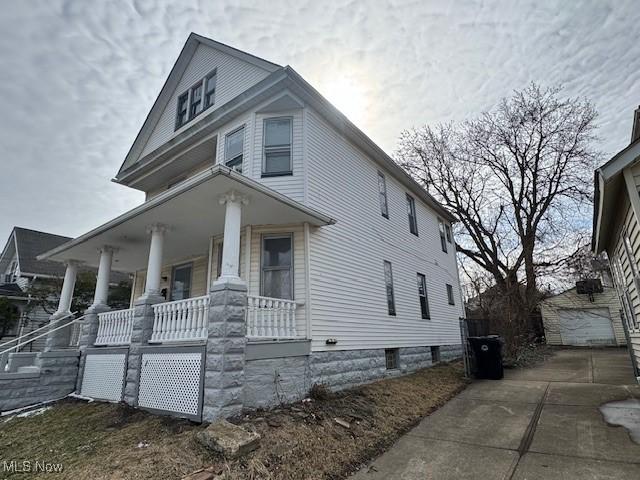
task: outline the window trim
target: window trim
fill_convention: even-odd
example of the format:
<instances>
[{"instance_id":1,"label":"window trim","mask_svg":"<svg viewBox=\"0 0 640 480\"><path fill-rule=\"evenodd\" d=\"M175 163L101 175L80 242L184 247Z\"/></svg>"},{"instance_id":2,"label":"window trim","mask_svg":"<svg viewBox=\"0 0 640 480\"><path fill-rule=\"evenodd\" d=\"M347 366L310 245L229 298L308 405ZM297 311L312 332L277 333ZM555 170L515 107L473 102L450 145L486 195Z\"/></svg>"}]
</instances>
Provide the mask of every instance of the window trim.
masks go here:
<instances>
[{"instance_id":1,"label":"window trim","mask_svg":"<svg viewBox=\"0 0 640 480\"><path fill-rule=\"evenodd\" d=\"M410 233L416 236L419 236L418 232L417 211L415 203L415 198L408 193L406 193L406 204L408 209L407 214L408 214L409 226Z\"/></svg>"},{"instance_id":2,"label":"window trim","mask_svg":"<svg viewBox=\"0 0 640 480\"><path fill-rule=\"evenodd\" d=\"M395 291L393 279L393 273L391 261L383 260L383 268L386 300L387 308L388 315L393 316L397 316L397 311L395 299ZM387 282L387 264L389 268L389 277L390 283ZM389 291L389 286L391 287Z\"/></svg>"},{"instance_id":3,"label":"window trim","mask_svg":"<svg viewBox=\"0 0 640 480\"><path fill-rule=\"evenodd\" d=\"M176 131L192 121L194 119L215 104L215 89L214 92L214 103L205 107L205 94L206 84L209 78L216 76L216 89L217 87L217 67L195 82L177 97L176 106L175 126L174 131ZM199 86L202 90L200 102L201 102L201 110L192 115L191 112L193 90ZM184 122L180 123L179 118L179 113L180 99L187 95L187 104L186 118Z\"/></svg>"},{"instance_id":4,"label":"window trim","mask_svg":"<svg viewBox=\"0 0 640 480\"><path fill-rule=\"evenodd\" d=\"M380 207L382 217L389 219L388 196L387 191L386 180L386 176L380 171L377 172L378 176L377 178L378 180L378 196ZM382 193L380 190L381 183L380 182L382 179L382 186L384 191ZM384 199L384 205L383 202L383 197Z\"/></svg>"},{"instance_id":5,"label":"window trim","mask_svg":"<svg viewBox=\"0 0 640 480\"><path fill-rule=\"evenodd\" d=\"M203 78L203 111L209 108L215 104L215 99L217 88L217 68L216 68ZM216 85L214 86L213 95L213 99L214 97L213 103L207 105L205 101L207 96L207 88L210 78L215 78Z\"/></svg>"},{"instance_id":6,"label":"window trim","mask_svg":"<svg viewBox=\"0 0 640 480\"><path fill-rule=\"evenodd\" d=\"M189 288L188 295L184 299L191 298L193 283L193 279L194 267L193 269L194 261L177 264L171 266L171 278L169 286L169 291L168 293L169 301L175 301L180 299L173 299L174 290L174 286L175 276L176 270L187 267L189 267L190 271Z\"/></svg>"},{"instance_id":7,"label":"window trim","mask_svg":"<svg viewBox=\"0 0 640 480\"><path fill-rule=\"evenodd\" d=\"M242 149L241 153L230 159L227 158L227 152L228 148L227 141L230 136L235 134L242 130L245 130L246 124L243 124L225 134L224 139L224 153L222 161L222 165L232 168L234 167L229 167L228 163L235 161L239 157L241 157L240 169L239 173L242 173L242 169L244 161L245 140L246 130L242 136Z\"/></svg>"},{"instance_id":8,"label":"window trim","mask_svg":"<svg viewBox=\"0 0 640 480\"><path fill-rule=\"evenodd\" d=\"M293 125L294 121L293 116L289 115L287 116L280 116L264 118L263 120L262 139L262 155L261 178L292 175L293 175ZM280 150L284 150L284 147L279 145L270 147L266 147L266 126L269 121L284 120L289 120L290 134L290 142L288 147L289 153L289 170L276 172L266 172L266 168L267 148L271 148L270 152L276 152Z\"/></svg>"},{"instance_id":9,"label":"window trim","mask_svg":"<svg viewBox=\"0 0 640 480\"><path fill-rule=\"evenodd\" d=\"M265 268L264 263L264 244L265 240L272 239L289 238L291 247L291 263L289 267L291 278L291 300L295 301L295 272L294 259L295 253L294 236L294 232L285 232L281 233L275 232L273 233L263 233L260 240L261 244L260 249L260 286L259 290L261 296L265 296L264 286L265 288L264 275ZM267 267L267 269L271 271L278 270L286 270L281 267Z\"/></svg>"},{"instance_id":10,"label":"window trim","mask_svg":"<svg viewBox=\"0 0 640 480\"><path fill-rule=\"evenodd\" d=\"M455 299L453 289L453 285L446 283L446 287L448 304L451 305L455 305Z\"/></svg>"},{"instance_id":11,"label":"window trim","mask_svg":"<svg viewBox=\"0 0 640 480\"><path fill-rule=\"evenodd\" d=\"M422 284L422 288L424 292L424 295L420 295L420 285L418 285L418 294L422 319L429 320L431 319L430 314L430 308L428 299L428 295L426 277L424 274L417 272L417 280ZM421 301L424 296L426 311L423 311L422 305L422 301Z\"/></svg>"}]
</instances>

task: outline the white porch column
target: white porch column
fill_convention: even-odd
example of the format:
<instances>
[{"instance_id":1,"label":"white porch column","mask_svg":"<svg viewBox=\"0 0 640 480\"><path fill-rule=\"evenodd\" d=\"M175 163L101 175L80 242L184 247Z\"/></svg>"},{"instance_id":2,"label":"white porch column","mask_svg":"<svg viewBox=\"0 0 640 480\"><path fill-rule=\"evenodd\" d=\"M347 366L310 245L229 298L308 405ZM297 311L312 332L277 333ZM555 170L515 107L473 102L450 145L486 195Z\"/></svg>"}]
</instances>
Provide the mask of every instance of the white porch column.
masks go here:
<instances>
[{"instance_id":1,"label":"white porch column","mask_svg":"<svg viewBox=\"0 0 640 480\"><path fill-rule=\"evenodd\" d=\"M93 306L107 306L108 293L113 256L115 249L109 246L103 246L100 250L100 258L95 290Z\"/></svg>"},{"instance_id":2,"label":"white porch column","mask_svg":"<svg viewBox=\"0 0 640 480\"><path fill-rule=\"evenodd\" d=\"M156 297L160 295L161 274L164 242L164 237L167 227L161 224L154 224L148 229L151 234L151 238L148 261L145 292L143 297Z\"/></svg>"},{"instance_id":3,"label":"white porch column","mask_svg":"<svg viewBox=\"0 0 640 480\"><path fill-rule=\"evenodd\" d=\"M242 205L247 204L249 199L232 191L220 197L219 202L226 205L225 218L223 247L221 273L220 277L214 283L214 285L227 284L232 284L244 286L245 282L238 276L239 266L240 245L241 231L241 221Z\"/></svg>"},{"instance_id":4,"label":"white porch column","mask_svg":"<svg viewBox=\"0 0 640 480\"><path fill-rule=\"evenodd\" d=\"M62 290L60 295L58 308L54 315L55 316L60 316L71 313L70 312L76 280L78 267L80 262L73 260L66 261L66 268Z\"/></svg>"}]
</instances>

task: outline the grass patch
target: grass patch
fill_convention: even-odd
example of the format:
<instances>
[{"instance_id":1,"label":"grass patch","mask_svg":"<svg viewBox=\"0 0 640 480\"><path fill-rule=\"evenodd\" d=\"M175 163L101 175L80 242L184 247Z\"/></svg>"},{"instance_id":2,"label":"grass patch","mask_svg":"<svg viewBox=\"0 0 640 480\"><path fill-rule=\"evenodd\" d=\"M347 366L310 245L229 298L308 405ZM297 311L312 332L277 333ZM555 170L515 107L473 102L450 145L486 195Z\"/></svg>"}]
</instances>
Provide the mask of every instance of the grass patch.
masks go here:
<instances>
[{"instance_id":1,"label":"grass patch","mask_svg":"<svg viewBox=\"0 0 640 480\"><path fill-rule=\"evenodd\" d=\"M0 461L44 460L65 465L63 474L41 474L45 478L104 479L164 479L179 478L195 470L211 465L224 479L272 479L285 480L343 478L383 451L420 419L442 405L465 386L461 363L453 363L422 370L410 375L380 381L319 400L300 402L267 411L259 410L231 421L262 435L261 448L244 458L230 463L209 453L194 440L194 433L204 427L185 420L157 416L121 405L65 400L40 415L24 418L0 419ZM5 478L31 478L24 474L9 475L3 471Z\"/></svg>"}]
</instances>

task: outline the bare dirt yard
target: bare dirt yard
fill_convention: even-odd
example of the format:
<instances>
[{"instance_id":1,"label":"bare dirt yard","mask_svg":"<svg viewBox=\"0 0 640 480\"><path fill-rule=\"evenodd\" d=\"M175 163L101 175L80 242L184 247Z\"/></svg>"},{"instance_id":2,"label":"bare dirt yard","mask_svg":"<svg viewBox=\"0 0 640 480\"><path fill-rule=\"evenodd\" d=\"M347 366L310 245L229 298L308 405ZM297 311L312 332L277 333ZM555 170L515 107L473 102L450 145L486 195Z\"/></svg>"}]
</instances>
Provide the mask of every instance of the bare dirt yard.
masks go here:
<instances>
[{"instance_id":1,"label":"bare dirt yard","mask_svg":"<svg viewBox=\"0 0 640 480\"><path fill-rule=\"evenodd\" d=\"M21 418L15 416L0 419L0 471L4 462L16 461L19 468L26 459L34 466L36 461L62 464L64 471L57 473L41 473L46 479L178 479L199 469L210 467L222 479L338 479L343 478L383 451L420 419L442 405L466 386L461 362L440 365L405 376L387 379L336 394L331 394L322 389L315 389L315 398L265 411L259 410L231 420L244 428L258 432L262 436L260 448L242 459L230 461L209 452L195 440L195 433L205 427L188 421L154 415L122 405L86 402L69 399L60 402L39 414ZM33 474L7 472L6 467L0 478L31 478Z\"/></svg>"}]
</instances>

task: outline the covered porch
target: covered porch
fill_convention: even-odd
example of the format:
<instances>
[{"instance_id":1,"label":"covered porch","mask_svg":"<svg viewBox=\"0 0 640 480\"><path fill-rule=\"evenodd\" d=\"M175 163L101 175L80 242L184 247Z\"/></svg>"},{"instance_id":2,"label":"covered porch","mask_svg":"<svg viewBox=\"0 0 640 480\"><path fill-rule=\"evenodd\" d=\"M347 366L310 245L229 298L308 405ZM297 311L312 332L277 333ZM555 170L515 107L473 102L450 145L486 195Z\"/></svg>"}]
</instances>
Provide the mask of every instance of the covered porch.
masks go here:
<instances>
[{"instance_id":1,"label":"covered porch","mask_svg":"<svg viewBox=\"0 0 640 480\"><path fill-rule=\"evenodd\" d=\"M125 346L131 343L135 305L142 303L152 306L154 321L148 344L182 344L207 343L207 322L211 289L218 285L235 285L247 289L246 334L249 341L277 341L287 339L304 339L309 336L310 304L308 300L309 268L309 237L313 229L334 223L332 219L224 166L214 166L184 181L119 217L41 256L66 263L67 268L57 315L68 314L79 264L98 267L98 276L93 304L88 311L98 315L98 327L93 346ZM112 270L133 274L131 309L112 311L107 306L109 278Z\"/></svg>"}]
</instances>

